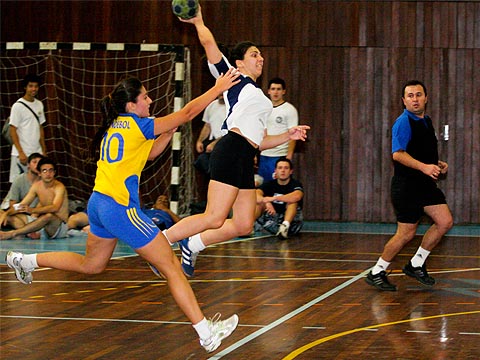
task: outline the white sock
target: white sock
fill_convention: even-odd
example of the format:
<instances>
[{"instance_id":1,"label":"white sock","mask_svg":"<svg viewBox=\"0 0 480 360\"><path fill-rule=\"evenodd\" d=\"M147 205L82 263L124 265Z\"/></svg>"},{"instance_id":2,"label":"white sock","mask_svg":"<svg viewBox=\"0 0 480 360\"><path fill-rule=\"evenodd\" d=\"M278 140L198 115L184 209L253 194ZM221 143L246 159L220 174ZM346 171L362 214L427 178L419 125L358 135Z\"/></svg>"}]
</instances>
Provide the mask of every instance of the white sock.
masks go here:
<instances>
[{"instance_id":1,"label":"white sock","mask_svg":"<svg viewBox=\"0 0 480 360\"><path fill-rule=\"evenodd\" d=\"M415 267L419 267L423 266L427 258L430 253L430 251L424 249L420 246L417 251L415 255L412 257L411 262L412 266Z\"/></svg>"},{"instance_id":2,"label":"white sock","mask_svg":"<svg viewBox=\"0 0 480 360\"><path fill-rule=\"evenodd\" d=\"M166 231L167 233L167 229L164 229L162 232L162 233L165 237L167 240L167 241L171 247L173 244L169 241Z\"/></svg>"},{"instance_id":3,"label":"white sock","mask_svg":"<svg viewBox=\"0 0 480 360\"><path fill-rule=\"evenodd\" d=\"M282 224L284 224L288 229L290 225L290 222L285 220L285 221L282 222Z\"/></svg>"},{"instance_id":4,"label":"white sock","mask_svg":"<svg viewBox=\"0 0 480 360\"><path fill-rule=\"evenodd\" d=\"M24 254L23 258L21 262L22 267L23 267L26 269L33 269L38 268L37 258L37 254Z\"/></svg>"},{"instance_id":5,"label":"white sock","mask_svg":"<svg viewBox=\"0 0 480 360\"><path fill-rule=\"evenodd\" d=\"M375 275L381 272L382 271L386 271L388 267L390 264L391 263L384 260L380 257L375 265L372 269L372 275Z\"/></svg>"},{"instance_id":6,"label":"white sock","mask_svg":"<svg viewBox=\"0 0 480 360\"><path fill-rule=\"evenodd\" d=\"M209 339L211 335L211 332L209 327L208 322L205 317L201 320L201 321L196 324L191 325L193 326L193 327L196 331L200 338L200 339L205 340Z\"/></svg>"},{"instance_id":7,"label":"white sock","mask_svg":"<svg viewBox=\"0 0 480 360\"><path fill-rule=\"evenodd\" d=\"M205 249L206 247L202 241L200 235L201 234L196 234L192 236L191 236L189 241L188 244L189 249L193 252L197 253Z\"/></svg>"}]
</instances>

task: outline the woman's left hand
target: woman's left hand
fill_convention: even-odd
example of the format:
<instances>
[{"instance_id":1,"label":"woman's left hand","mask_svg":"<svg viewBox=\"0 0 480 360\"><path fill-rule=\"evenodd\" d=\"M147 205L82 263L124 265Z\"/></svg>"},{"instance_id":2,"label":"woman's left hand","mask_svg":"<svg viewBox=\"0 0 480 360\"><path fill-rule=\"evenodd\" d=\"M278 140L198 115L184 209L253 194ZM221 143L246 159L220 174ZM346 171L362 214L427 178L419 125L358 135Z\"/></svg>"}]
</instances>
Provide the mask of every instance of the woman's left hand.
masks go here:
<instances>
[{"instance_id":1,"label":"woman's left hand","mask_svg":"<svg viewBox=\"0 0 480 360\"><path fill-rule=\"evenodd\" d=\"M288 130L289 136L291 140L300 140L304 141L307 137L307 132L310 128L310 126L306 125L300 125L293 127Z\"/></svg>"}]
</instances>

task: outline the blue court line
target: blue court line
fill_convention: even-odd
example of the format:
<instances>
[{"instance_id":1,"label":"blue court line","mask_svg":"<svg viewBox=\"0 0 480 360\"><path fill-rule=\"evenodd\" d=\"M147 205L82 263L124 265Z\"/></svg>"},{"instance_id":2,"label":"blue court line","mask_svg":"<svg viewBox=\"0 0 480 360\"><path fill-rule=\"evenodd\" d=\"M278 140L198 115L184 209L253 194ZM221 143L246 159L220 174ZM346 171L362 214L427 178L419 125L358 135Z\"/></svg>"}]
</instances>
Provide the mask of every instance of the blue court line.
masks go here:
<instances>
[{"instance_id":1,"label":"blue court line","mask_svg":"<svg viewBox=\"0 0 480 360\"><path fill-rule=\"evenodd\" d=\"M218 353L207 359L219 359L263 334L278 326L302 312L323 300L338 292L351 284L364 277L370 270L370 268L361 273L331 290L300 307L266 326L258 330L244 338L240 340Z\"/></svg>"}]
</instances>

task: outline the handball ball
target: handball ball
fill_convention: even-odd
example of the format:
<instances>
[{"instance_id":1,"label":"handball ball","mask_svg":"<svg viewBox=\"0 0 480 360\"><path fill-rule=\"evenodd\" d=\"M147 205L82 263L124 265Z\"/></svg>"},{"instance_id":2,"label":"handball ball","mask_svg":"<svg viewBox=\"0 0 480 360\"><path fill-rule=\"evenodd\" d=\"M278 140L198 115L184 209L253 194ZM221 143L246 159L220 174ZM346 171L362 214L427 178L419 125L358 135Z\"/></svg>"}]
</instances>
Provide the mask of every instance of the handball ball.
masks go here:
<instances>
[{"instance_id":1,"label":"handball ball","mask_svg":"<svg viewBox=\"0 0 480 360\"><path fill-rule=\"evenodd\" d=\"M172 0L172 9L174 14L178 17L185 20L195 17L198 11L199 3L198 5L198 0Z\"/></svg>"}]
</instances>

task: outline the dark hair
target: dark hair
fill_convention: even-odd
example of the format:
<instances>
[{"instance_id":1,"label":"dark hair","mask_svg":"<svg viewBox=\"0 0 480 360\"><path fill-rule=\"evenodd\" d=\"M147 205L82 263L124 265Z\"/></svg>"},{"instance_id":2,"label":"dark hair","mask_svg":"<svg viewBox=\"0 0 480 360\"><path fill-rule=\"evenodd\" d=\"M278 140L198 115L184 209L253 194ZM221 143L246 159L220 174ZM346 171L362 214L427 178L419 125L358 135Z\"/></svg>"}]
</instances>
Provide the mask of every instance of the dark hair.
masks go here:
<instances>
[{"instance_id":1,"label":"dark hair","mask_svg":"<svg viewBox=\"0 0 480 360\"><path fill-rule=\"evenodd\" d=\"M126 77L117 84L111 93L104 97L100 102L100 106L103 118L103 122L102 125L93 138L90 150L91 158L96 159L98 148L106 132L118 115L126 112L126 106L128 102L136 103L138 96L141 92L143 84L138 78L132 77Z\"/></svg>"},{"instance_id":2,"label":"dark hair","mask_svg":"<svg viewBox=\"0 0 480 360\"><path fill-rule=\"evenodd\" d=\"M41 167L46 164L51 164L56 172L56 165L53 160L47 157L42 157L40 161L38 162L37 167L37 171L41 172Z\"/></svg>"},{"instance_id":3,"label":"dark hair","mask_svg":"<svg viewBox=\"0 0 480 360\"><path fill-rule=\"evenodd\" d=\"M282 89L286 89L286 85L285 81L281 78L277 77L274 78L270 79L268 83L268 87L269 89L272 84L280 84L282 87Z\"/></svg>"},{"instance_id":4,"label":"dark hair","mask_svg":"<svg viewBox=\"0 0 480 360\"><path fill-rule=\"evenodd\" d=\"M418 85L422 86L426 97L427 95L427 89L426 87L421 81L417 80L408 80L403 86L401 96L403 99L404 97L406 87L410 86L414 86Z\"/></svg>"},{"instance_id":5,"label":"dark hair","mask_svg":"<svg viewBox=\"0 0 480 360\"><path fill-rule=\"evenodd\" d=\"M278 163L281 162L285 162L289 163L290 167L290 169L293 169L293 164L290 159L289 159L285 157L280 157L275 163L275 168L276 168Z\"/></svg>"},{"instance_id":6,"label":"dark hair","mask_svg":"<svg viewBox=\"0 0 480 360\"><path fill-rule=\"evenodd\" d=\"M28 74L23 78L22 83L22 87L25 88L30 82L41 84L41 80L39 76L35 74Z\"/></svg>"},{"instance_id":7,"label":"dark hair","mask_svg":"<svg viewBox=\"0 0 480 360\"><path fill-rule=\"evenodd\" d=\"M405 91L406 87L410 86L414 86L418 85L422 86L426 97L427 95L427 89L426 87L421 81L417 80L409 80L403 85L402 89L401 98L403 99L405 95ZM406 106L405 105L402 100L402 105L405 110Z\"/></svg>"},{"instance_id":8,"label":"dark hair","mask_svg":"<svg viewBox=\"0 0 480 360\"><path fill-rule=\"evenodd\" d=\"M236 61L239 60L243 60L245 55L245 54L250 47L256 46L255 44L249 41L245 41L239 43L235 45L235 47L231 50L229 59L232 66L236 67Z\"/></svg>"},{"instance_id":9,"label":"dark hair","mask_svg":"<svg viewBox=\"0 0 480 360\"><path fill-rule=\"evenodd\" d=\"M29 163L33 160L38 158L42 159L44 156L42 154L38 153L34 152L36 153L33 153L28 156L27 163Z\"/></svg>"}]
</instances>

